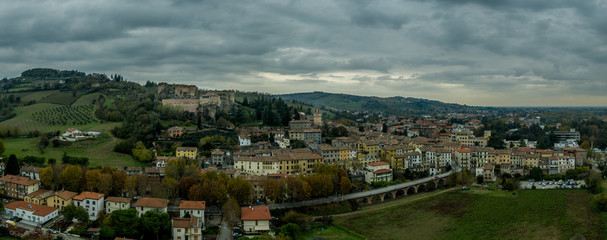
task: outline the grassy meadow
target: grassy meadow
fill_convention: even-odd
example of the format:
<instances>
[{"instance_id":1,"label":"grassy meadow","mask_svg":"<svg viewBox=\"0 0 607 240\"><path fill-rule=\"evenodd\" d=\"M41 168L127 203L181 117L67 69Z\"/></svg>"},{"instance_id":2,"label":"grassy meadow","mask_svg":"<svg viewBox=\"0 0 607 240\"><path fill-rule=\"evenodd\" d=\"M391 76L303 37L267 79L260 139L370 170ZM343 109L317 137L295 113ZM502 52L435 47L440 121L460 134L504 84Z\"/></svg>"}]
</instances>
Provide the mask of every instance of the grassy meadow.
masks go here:
<instances>
[{"instance_id":1,"label":"grassy meadow","mask_svg":"<svg viewBox=\"0 0 607 240\"><path fill-rule=\"evenodd\" d=\"M526 190L517 192L514 197L510 191L497 194L479 191L459 192L451 192L431 197L422 201L388 207L361 213L357 212L335 217L334 223L371 239L569 239L577 234L582 234L587 239L605 239L605 215L598 212L592 204L592 195L584 190Z\"/></svg>"},{"instance_id":2,"label":"grassy meadow","mask_svg":"<svg viewBox=\"0 0 607 240\"><path fill-rule=\"evenodd\" d=\"M4 154L6 156L14 153L19 159L29 155L48 158L55 158L60 162L64 152L70 156L83 157L89 158L90 166L142 166L141 163L133 159L130 155L114 152L112 147L121 140L111 137L104 134L104 138L92 139L75 142L68 146L53 148L52 144L45 148L42 154L37 147L38 138L27 138L23 137L15 138L5 138L4 142L6 150Z\"/></svg>"},{"instance_id":3,"label":"grassy meadow","mask_svg":"<svg viewBox=\"0 0 607 240\"><path fill-rule=\"evenodd\" d=\"M113 152L113 148L120 140L111 136L110 131L121 123L113 122L103 122L94 116L95 107L93 103L101 93L95 93L83 95L83 93L63 92L53 90L51 91L28 92L16 93L24 101L37 100L35 104L15 108L16 116L0 123L0 127L17 127L22 135L35 130L42 132L53 132L58 131L62 133L69 128L74 128L84 131L96 131L104 133L102 138L88 140L76 142L68 146L53 148L51 143L41 154L37 146L39 138L30 138L20 137L3 139L6 147L5 155L14 154L20 158L30 155L60 160L64 152L71 156L86 157L90 158L90 166L142 166L139 162L133 159L130 155Z\"/></svg>"}]
</instances>

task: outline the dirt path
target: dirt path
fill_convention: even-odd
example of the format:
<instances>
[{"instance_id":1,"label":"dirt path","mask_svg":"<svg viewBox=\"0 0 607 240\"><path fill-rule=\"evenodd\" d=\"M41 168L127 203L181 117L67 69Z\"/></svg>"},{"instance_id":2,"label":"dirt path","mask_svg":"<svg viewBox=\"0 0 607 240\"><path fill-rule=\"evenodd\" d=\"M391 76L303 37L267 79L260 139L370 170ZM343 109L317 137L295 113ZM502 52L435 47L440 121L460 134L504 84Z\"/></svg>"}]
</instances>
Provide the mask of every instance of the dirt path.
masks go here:
<instances>
[{"instance_id":1,"label":"dirt path","mask_svg":"<svg viewBox=\"0 0 607 240\"><path fill-rule=\"evenodd\" d=\"M362 210L346 213L331 215L334 217L342 217L374 211L391 207L401 205L408 204L415 201L431 197L448 192L453 191L458 189L457 187L453 187L448 189L443 190L424 193L419 193L410 197L406 197L395 200L377 204L369 206L362 207Z\"/></svg>"}]
</instances>

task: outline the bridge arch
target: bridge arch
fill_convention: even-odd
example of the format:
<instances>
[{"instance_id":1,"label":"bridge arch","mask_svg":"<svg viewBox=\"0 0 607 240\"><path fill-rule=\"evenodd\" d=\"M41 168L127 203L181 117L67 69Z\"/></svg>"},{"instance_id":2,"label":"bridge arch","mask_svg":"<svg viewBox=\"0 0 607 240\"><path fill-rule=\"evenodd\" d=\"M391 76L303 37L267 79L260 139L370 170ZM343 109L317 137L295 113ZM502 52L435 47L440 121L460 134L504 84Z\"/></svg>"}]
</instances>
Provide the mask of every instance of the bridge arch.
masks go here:
<instances>
[{"instance_id":1,"label":"bridge arch","mask_svg":"<svg viewBox=\"0 0 607 240\"><path fill-rule=\"evenodd\" d=\"M422 192L428 191L427 190L426 184L422 184L418 185L417 193Z\"/></svg>"},{"instance_id":2,"label":"bridge arch","mask_svg":"<svg viewBox=\"0 0 607 240\"><path fill-rule=\"evenodd\" d=\"M404 195L411 195L417 193L417 187L413 186L406 188L405 192L406 194Z\"/></svg>"}]
</instances>

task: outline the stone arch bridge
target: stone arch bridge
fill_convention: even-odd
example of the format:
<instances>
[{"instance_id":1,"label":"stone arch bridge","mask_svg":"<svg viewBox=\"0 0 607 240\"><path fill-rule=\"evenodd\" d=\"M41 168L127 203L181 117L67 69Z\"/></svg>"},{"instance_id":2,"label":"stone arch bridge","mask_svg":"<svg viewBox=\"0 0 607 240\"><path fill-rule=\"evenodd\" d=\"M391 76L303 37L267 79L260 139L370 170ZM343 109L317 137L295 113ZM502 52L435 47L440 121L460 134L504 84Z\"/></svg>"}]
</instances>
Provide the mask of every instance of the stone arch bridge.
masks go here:
<instances>
[{"instance_id":1,"label":"stone arch bridge","mask_svg":"<svg viewBox=\"0 0 607 240\"><path fill-rule=\"evenodd\" d=\"M297 202L281 203L268 204L269 209L276 209L293 208L319 205L340 202L350 200L364 201L369 204L375 201L383 201L387 197L394 199L400 196L404 196L413 194L430 189L435 189L445 184L445 180L451 173L451 171L445 173L420 179L398 184L376 189L339 196L334 196Z\"/></svg>"}]
</instances>

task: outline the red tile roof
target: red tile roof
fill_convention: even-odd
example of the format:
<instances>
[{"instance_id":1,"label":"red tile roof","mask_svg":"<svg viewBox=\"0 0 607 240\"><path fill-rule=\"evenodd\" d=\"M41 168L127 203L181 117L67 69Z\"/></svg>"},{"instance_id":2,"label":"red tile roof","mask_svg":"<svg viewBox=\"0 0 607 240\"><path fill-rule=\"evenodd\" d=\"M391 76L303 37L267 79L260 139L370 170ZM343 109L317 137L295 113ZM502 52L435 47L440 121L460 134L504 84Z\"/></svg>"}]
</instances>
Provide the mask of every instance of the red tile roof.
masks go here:
<instances>
[{"instance_id":1,"label":"red tile roof","mask_svg":"<svg viewBox=\"0 0 607 240\"><path fill-rule=\"evenodd\" d=\"M5 205L5 207L9 209L16 210L17 208L32 212L33 212L34 215L41 216L46 216L51 213L59 209L52 207L50 207L45 205L41 205L32 203L28 203L23 201L15 201Z\"/></svg>"},{"instance_id":2,"label":"red tile roof","mask_svg":"<svg viewBox=\"0 0 607 240\"><path fill-rule=\"evenodd\" d=\"M64 190L62 190L57 192L54 194L61 198L65 200L67 200L71 199L77 195L79 195L75 192L68 191Z\"/></svg>"},{"instance_id":3,"label":"red tile roof","mask_svg":"<svg viewBox=\"0 0 607 240\"><path fill-rule=\"evenodd\" d=\"M391 170L387 169L380 169L373 172L375 174L380 174L385 173L392 172Z\"/></svg>"},{"instance_id":4,"label":"red tile roof","mask_svg":"<svg viewBox=\"0 0 607 240\"><path fill-rule=\"evenodd\" d=\"M93 199L98 200L104 197L104 194L100 193L92 192L82 192L81 194L73 198L75 200L81 200L79 201L86 199Z\"/></svg>"},{"instance_id":5,"label":"red tile roof","mask_svg":"<svg viewBox=\"0 0 607 240\"><path fill-rule=\"evenodd\" d=\"M169 202L169 200L165 199L155 198L151 198L143 197L145 198L141 198L133 205L136 207L140 207L159 208L166 208Z\"/></svg>"},{"instance_id":6,"label":"red tile roof","mask_svg":"<svg viewBox=\"0 0 607 240\"><path fill-rule=\"evenodd\" d=\"M27 177L26 177L11 175L5 175L4 177L0 178L0 182L16 183L15 184L28 186L41 182L38 180L31 179Z\"/></svg>"},{"instance_id":7,"label":"red tile roof","mask_svg":"<svg viewBox=\"0 0 607 240\"><path fill-rule=\"evenodd\" d=\"M130 203L131 199L130 198L114 197L109 197L104 200L107 202L115 202L126 203Z\"/></svg>"},{"instance_id":8,"label":"red tile roof","mask_svg":"<svg viewBox=\"0 0 607 240\"><path fill-rule=\"evenodd\" d=\"M266 206L253 206L251 207L242 207L241 210L241 220L245 221L246 220L270 220L271 218L270 212L268 207Z\"/></svg>"},{"instance_id":9,"label":"red tile roof","mask_svg":"<svg viewBox=\"0 0 607 240\"><path fill-rule=\"evenodd\" d=\"M204 210L205 208L205 201L185 201L183 200L180 202L179 209L197 209Z\"/></svg>"}]
</instances>

